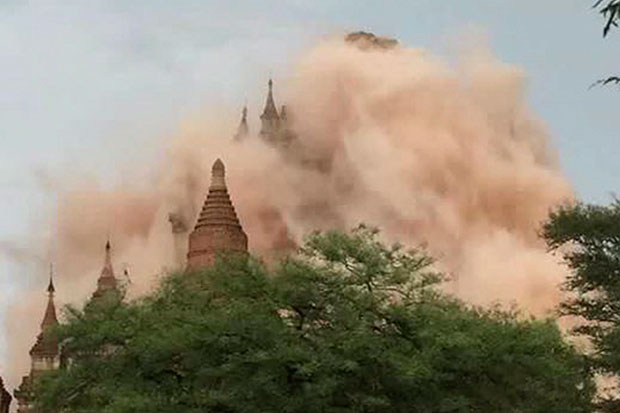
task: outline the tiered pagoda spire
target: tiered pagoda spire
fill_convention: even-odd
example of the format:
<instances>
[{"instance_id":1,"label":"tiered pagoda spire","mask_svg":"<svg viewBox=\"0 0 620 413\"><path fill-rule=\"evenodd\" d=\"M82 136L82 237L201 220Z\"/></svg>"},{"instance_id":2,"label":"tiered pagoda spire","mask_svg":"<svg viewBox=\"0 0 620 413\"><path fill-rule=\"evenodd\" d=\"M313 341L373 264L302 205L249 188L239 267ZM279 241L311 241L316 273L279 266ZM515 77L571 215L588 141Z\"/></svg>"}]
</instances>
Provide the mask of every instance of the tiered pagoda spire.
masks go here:
<instances>
[{"instance_id":1,"label":"tiered pagoda spire","mask_svg":"<svg viewBox=\"0 0 620 413\"><path fill-rule=\"evenodd\" d=\"M48 297L48 302L45 313L44 317L41 324L41 329L44 330L49 327L52 327L58 324L55 307L54 300L55 289L53 281L53 271L50 267L50 274L49 281L47 289Z\"/></svg>"},{"instance_id":2,"label":"tiered pagoda spire","mask_svg":"<svg viewBox=\"0 0 620 413\"><path fill-rule=\"evenodd\" d=\"M261 121L260 137L266 142L280 148L285 148L289 145L296 139L296 135L291 128L290 119L288 108L284 105L281 106L280 112L278 112L273 95L273 82L270 77L268 84L268 92L264 109L260 117Z\"/></svg>"},{"instance_id":3,"label":"tiered pagoda spire","mask_svg":"<svg viewBox=\"0 0 620 413\"><path fill-rule=\"evenodd\" d=\"M32 407L32 386L34 379L44 372L57 369L60 361L58 340L52 329L58 324L54 300L55 289L53 281L53 272L50 266L50 276L49 283L47 288L48 298L47 306L40 326L41 330L34 345L30 350L31 362L31 367L29 375L23 377L19 388L15 390L14 394L18 402L18 413L28 413L33 412Z\"/></svg>"},{"instance_id":4,"label":"tiered pagoda spire","mask_svg":"<svg viewBox=\"0 0 620 413\"><path fill-rule=\"evenodd\" d=\"M58 357L58 343L56 337L52 334L50 334L50 330L58 324L54 300L55 289L53 281L53 275L51 267L50 270L50 274L49 283L47 288L48 300L43 319L40 325L41 331L37 338L37 341L30 351L30 355L33 357L47 358Z\"/></svg>"},{"instance_id":5,"label":"tiered pagoda spire","mask_svg":"<svg viewBox=\"0 0 620 413\"><path fill-rule=\"evenodd\" d=\"M101 297L109 291L118 291L118 283L116 278L114 274L111 257L111 244L108 239L105 246L105 252L104 265L102 269L101 273L97 281L97 290L93 294L93 298L97 298Z\"/></svg>"},{"instance_id":6,"label":"tiered pagoda spire","mask_svg":"<svg viewBox=\"0 0 620 413\"><path fill-rule=\"evenodd\" d=\"M247 105L244 105L242 112L242 118L239 125L237 132L234 137L236 141L240 141L247 137L249 134L249 129L247 119Z\"/></svg>"},{"instance_id":7,"label":"tiered pagoda spire","mask_svg":"<svg viewBox=\"0 0 620 413\"><path fill-rule=\"evenodd\" d=\"M188 262L188 268L193 269L212 264L219 253L246 253L248 248L248 240L235 211L228 193L225 178L225 166L221 160L217 159L213 165L211 181L208 194L194 229L189 237Z\"/></svg>"},{"instance_id":8,"label":"tiered pagoda spire","mask_svg":"<svg viewBox=\"0 0 620 413\"><path fill-rule=\"evenodd\" d=\"M260 134L262 137L270 141L273 141L278 132L280 122L280 118L273 97L273 82L271 77L268 82L268 94L263 112L260 117L262 124Z\"/></svg>"}]
</instances>

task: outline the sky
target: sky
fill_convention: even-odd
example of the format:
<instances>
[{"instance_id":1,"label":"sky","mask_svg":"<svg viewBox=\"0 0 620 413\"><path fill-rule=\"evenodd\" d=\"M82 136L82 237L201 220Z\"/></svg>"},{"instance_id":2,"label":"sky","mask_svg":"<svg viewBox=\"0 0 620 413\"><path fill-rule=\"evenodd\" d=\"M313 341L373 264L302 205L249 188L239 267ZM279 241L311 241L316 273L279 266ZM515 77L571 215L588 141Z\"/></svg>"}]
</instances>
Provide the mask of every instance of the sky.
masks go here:
<instances>
[{"instance_id":1,"label":"sky","mask_svg":"<svg viewBox=\"0 0 620 413\"><path fill-rule=\"evenodd\" d=\"M212 104L240 108L248 99L251 117L257 117L267 77L284 78L296 56L321 37L360 29L394 37L407 46L425 48L438 55L452 56L458 40L476 32L501 60L524 69L528 80L528 101L547 126L558 151L561 167L574 185L579 197L587 202L608 203L619 186L620 167L615 110L620 99L619 87L588 87L600 77L620 71L616 61L620 32L602 40L602 18L591 9L591 0L436 0L376 1L362 0L214 1L204 0L34 1L0 0L0 211L0 322L7 304L26 283L45 284L45 274L38 273L41 267L29 253L26 234L51 232L48 222L56 200L51 181L55 175L91 174L105 185L131 178L122 166L160 155L152 143L172 134L185 117ZM5 349L0 330L0 355Z\"/></svg>"}]
</instances>

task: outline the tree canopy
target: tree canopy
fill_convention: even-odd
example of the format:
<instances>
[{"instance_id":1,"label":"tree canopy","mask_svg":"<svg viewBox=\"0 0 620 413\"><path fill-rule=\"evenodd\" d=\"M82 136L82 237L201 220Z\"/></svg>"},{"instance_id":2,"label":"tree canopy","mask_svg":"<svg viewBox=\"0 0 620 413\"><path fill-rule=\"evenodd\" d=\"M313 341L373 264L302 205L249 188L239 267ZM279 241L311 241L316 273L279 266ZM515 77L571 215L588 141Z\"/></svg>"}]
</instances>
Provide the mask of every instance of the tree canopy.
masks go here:
<instances>
[{"instance_id":1,"label":"tree canopy","mask_svg":"<svg viewBox=\"0 0 620 413\"><path fill-rule=\"evenodd\" d=\"M592 384L582 358L563 339L553 320L524 319L511 312L471 308L441 292L442 275L432 271L432 260L421 251L383 245L375 231L362 227L349 233L334 231L310 235L300 252L275 265L266 265L253 258L224 257L213 266L197 272L172 274L164 277L156 291L141 299L127 302L118 297L89 306L86 310L68 309L66 322L57 331L69 361L66 367L43 377L36 389L39 407L66 412L388 412L589 412Z\"/></svg>"},{"instance_id":2,"label":"tree canopy","mask_svg":"<svg viewBox=\"0 0 620 413\"><path fill-rule=\"evenodd\" d=\"M600 372L620 376L620 201L616 201L608 206L579 204L563 207L552 213L543 230L543 236L552 250L560 252L571 270L565 286L571 294L561 307L561 312L565 315L575 316L584 321L575 328L575 332L587 336L594 348L590 357L592 365ZM606 404L609 409L613 405L620 409L620 400L609 400Z\"/></svg>"}]
</instances>

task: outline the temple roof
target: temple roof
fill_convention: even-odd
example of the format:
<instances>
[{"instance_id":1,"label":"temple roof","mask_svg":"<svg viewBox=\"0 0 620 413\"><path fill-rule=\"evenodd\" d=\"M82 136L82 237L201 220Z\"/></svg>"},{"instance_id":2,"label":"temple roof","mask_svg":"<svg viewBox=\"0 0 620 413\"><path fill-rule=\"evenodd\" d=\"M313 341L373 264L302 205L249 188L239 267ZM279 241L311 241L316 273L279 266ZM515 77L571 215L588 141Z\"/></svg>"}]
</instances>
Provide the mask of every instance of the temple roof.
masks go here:
<instances>
[{"instance_id":1,"label":"temple roof","mask_svg":"<svg viewBox=\"0 0 620 413\"><path fill-rule=\"evenodd\" d=\"M111 245L109 239L105 246L105 252L104 265L101 272L97 282L97 289L93 295L93 297L98 297L102 295L109 290L113 290L117 289L117 280L114 274L111 258Z\"/></svg>"},{"instance_id":2,"label":"temple roof","mask_svg":"<svg viewBox=\"0 0 620 413\"><path fill-rule=\"evenodd\" d=\"M188 242L187 265L188 269L196 269L206 266L212 265L220 254L236 253L247 254L248 248L248 240L238 218L229 196L225 179L225 166L219 158L213 165L212 170L211 182L207 196L199 215L194 229L189 235Z\"/></svg>"},{"instance_id":3,"label":"temple roof","mask_svg":"<svg viewBox=\"0 0 620 413\"><path fill-rule=\"evenodd\" d=\"M49 282L47 290L48 294L54 294L55 292L55 288L53 282L53 268L51 264L50 267L50 273Z\"/></svg>"},{"instance_id":4,"label":"temple roof","mask_svg":"<svg viewBox=\"0 0 620 413\"><path fill-rule=\"evenodd\" d=\"M249 129L247 121L247 106L244 106L243 109L242 114L242 118L239 125L237 132L235 135L235 140L240 140L244 138L248 135L249 131Z\"/></svg>"},{"instance_id":5,"label":"temple roof","mask_svg":"<svg viewBox=\"0 0 620 413\"><path fill-rule=\"evenodd\" d=\"M48 287L48 302L43 320L42 319L41 328L43 329L49 326L53 326L58 324L53 296L54 292L52 280L50 278L50 286ZM51 286L51 291L49 288Z\"/></svg>"},{"instance_id":6,"label":"temple roof","mask_svg":"<svg viewBox=\"0 0 620 413\"><path fill-rule=\"evenodd\" d=\"M225 180L225 166L221 160L217 159L212 167L212 176L208 194L196 224L195 229L207 226L221 225L242 228L229 196Z\"/></svg>"},{"instance_id":7,"label":"temple roof","mask_svg":"<svg viewBox=\"0 0 620 413\"><path fill-rule=\"evenodd\" d=\"M50 269L50 279L47 290L48 294L48 301L44 316L41 325L41 330L34 345L30 351L30 355L47 356L56 356L58 353L58 342L56 337L54 334L50 334L50 329L59 324L58 323L54 301L54 296L55 290L53 282L53 276Z\"/></svg>"},{"instance_id":8,"label":"temple roof","mask_svg":"<svg viewBox=\"0 0 620 413\"><path fill-rule=\"evenodd\" d=\"M263 113L260 117L262 119L280 119L274 102L273 95L273 84L272 79L269 79L268 86L268 95L266 101L265 107Z\"/></svg>"}]
</instances>

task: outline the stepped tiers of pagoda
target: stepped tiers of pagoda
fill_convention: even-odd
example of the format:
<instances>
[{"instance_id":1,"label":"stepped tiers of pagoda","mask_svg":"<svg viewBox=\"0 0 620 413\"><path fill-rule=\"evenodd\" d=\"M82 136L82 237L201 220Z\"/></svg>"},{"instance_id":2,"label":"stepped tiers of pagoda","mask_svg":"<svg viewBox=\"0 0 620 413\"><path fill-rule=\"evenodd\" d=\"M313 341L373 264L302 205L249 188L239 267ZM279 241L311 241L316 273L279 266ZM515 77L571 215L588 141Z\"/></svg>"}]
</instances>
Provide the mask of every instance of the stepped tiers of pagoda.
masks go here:
<instances>
[{"instance_id":1,"label":"stepped tiers of pagoda","mask_svg":"<svg viewBox=\"0 0 620 413\"><path fill-rule=\"evenodd\" d=\"M225 165L218 158L213 165L211 182L206 200L197 220L195 227L189 237L188 268L193 269L212 264L219 253L248 253L248 238L243 229L230 199L225 180ZM58 340L52 330L58 323L54 299L55 289L51 271L47 290L48 298L47 305L36 341L30 350L31 364L29 374L23 377L20 386L14 392L18 405L18 413L35 413L33 395L33 382L44 372L61 368L61 357ZM112 249L109 240L105 246L105 253L103 266L97 281L97 287L86 307L111 293L119 292L119 282L115 275L112 262ZM7 396L0 394L0 402L6 404Z\"/></svg>"},{"instance_id":2,"label":"stepped tiers of pagoda","mask_svg":"<svg viewBox=\"0 0 620 413\"><path fill-rule=\"evenodd\" d=\"M111 245L109 239L105 246L105 255L103 268L97 281L97 288L93 295L93 299L101 298L111 291L118 291L118 283L114 273L111 257Z\"/></svg>"},{"instance_id":3,"label":"stepped tiers of pagoda","mask_svg":"<svg viewBox=\"0 0 620 413\"><path fill-rule=\"evenodd\" d=\"M34 413L32 393L33 393L33 380L45 372L59 368L60 358L58 342L56 335L52 332L53 328L58 325L54 300L55 287L54 287L52 275L50 270L50 278L47 290L48 296L48 301L44 316L40 326L40 332L36 339L36 342L30 350L31 364L29 375L23 377L19 388L15 390L14 394L18 404L18 413Z\"/></svg>"},{"instance_id":4,"label":"stepped tiers of pagoda","mask_svg":"<svg viewBox=\"0 0 620 413\"><path fill-rule=\"evenodd\" d=\"M191 270L213 264L218 255L226 253L248 254L248 238L242 227L230 198L226 184L224 163L219 159L212 165L212 174L207 196L193 229L188 238L187 269ZM57 338L51 332L58 323L54 301L55 290L51 273L47 291L48 295L48 302L41 326L41 331L30 351L31 363L29 375L23 377L21 384L14 392L18 407L17 413L35 413L33 395L33 383L43 372L67 367L70 363L63 362L71 356L61 353ZM262 125L260 136L269 143L282 144L290 141L294 137L287 129L287 114L284 106L278 114L273 98L271 79L265 110L261 117ZM86 303L86 307L112 292L119 292L119 282L114 273L112 262L110 241L105 244L104 264L97 281L97 287L90 300ZM235 138L239 140L243 139L248 135L247 108L244 107L242 120ZM173 225L173 234L179 235L185 233L186 224L176 216L169 219ZM10 394L0 392L0 407L8 409L10 402Z\"/></svg>"},{"instance_id":5,"label":"stepped tiers of pagoda","mask_svg":"<svg viewBox=\"0 0 620 413\"><path fill-rule=\"evenodd\" d=\"M188 269L193 269L212 264L219 253L248 253L248 238L240 223L228 193L225 180L225 166L219 158L213 165L211 183L207 196L194 229L190 234L187 258Z\"/></svg>"},{"instance_id":6,"label":"stepped tiers of pagoda","mask_svg":"<svg viewBox=\"0 0 620 413\"><path fill-rule=\"evenodd\" d=\"M48 371L55 370L61 367L61 354L57 337L52 331L58 324L54 299L55 288L51 269L47 290L48 298L47 306L40 327L40 332L34 345L30 350L31 364L29 374L23 377L20 385L14 392L18 406L17 413L37 413L33 406L33 384L36 378ZM118 291L118 282L114 274L111 257L111 246L109 240L105 246L105 255L103 268L97 281L97 288L89 302L99 299L111 291Z\"/></svg>"}]
</instances>

